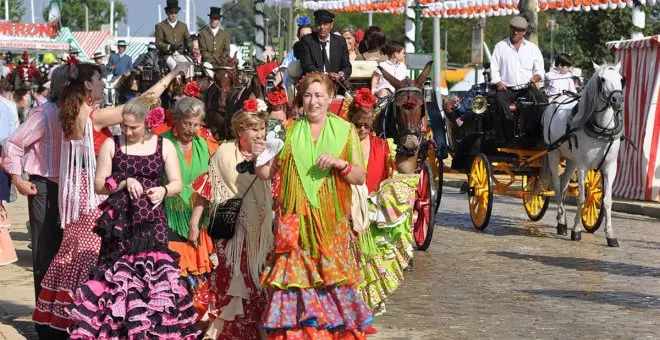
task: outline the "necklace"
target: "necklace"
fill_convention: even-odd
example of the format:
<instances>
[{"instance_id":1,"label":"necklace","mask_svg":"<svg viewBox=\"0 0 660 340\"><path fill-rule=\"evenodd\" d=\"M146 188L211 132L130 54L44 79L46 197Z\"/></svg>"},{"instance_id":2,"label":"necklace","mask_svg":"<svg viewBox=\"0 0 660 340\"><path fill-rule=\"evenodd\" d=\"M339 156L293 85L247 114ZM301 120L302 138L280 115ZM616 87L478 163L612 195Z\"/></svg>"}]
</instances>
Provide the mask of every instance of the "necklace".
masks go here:
<instances>
[{"instance_id":1,"label":"necklace","mask_svg":"<svg viewBox=\"0 0 660 340\"><path fill-rule=\"evenodd\" d=\"M242 150L239 148L239 150L242 156L247 159L251 159L252 158L252 154L251 152L247 152Z\"/></svg>"}]
</instances>

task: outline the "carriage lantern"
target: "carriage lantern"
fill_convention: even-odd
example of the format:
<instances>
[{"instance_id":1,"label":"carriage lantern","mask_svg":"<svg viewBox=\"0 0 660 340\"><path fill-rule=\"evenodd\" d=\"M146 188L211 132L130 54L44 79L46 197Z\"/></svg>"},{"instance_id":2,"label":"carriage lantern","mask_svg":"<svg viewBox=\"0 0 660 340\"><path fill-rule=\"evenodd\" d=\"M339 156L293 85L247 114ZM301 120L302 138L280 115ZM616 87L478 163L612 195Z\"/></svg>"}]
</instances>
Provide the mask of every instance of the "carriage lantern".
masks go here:
<instances>
[{"instance_id":1,"label":"carriage lantern","mask_svg":"<svg viewBox=\"0 0 660 340\"><path fill-rule=\"evenodd\" d=\"M430 76L429 78L428 76L423 85L424 97L425 102L428 103L432 102L432 94L433 89L432 82Z\"/></svg>"}]
</instances>

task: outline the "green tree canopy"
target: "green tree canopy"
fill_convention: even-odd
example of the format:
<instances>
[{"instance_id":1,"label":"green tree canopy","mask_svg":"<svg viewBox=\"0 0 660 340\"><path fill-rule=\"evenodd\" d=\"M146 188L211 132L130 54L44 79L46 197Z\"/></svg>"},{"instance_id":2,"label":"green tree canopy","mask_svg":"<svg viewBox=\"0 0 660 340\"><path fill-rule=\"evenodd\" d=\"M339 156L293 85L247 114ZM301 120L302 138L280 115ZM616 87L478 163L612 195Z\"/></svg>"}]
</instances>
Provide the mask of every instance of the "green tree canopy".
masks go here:
<instances>
[{"instance_id":1,"label":"green tree canopy","mask_svg":"<svg viewBox=\"0 0 660 340\"><path fill-rule=\"evenodd\" d=\"M62 14L62 26L69 27L73 31L81 31L85 29L85 2L89 7L89 30L100 30L102 24L109 24L110 18L110 2L106 0L65 0L61 8ZM127 17L127 11L124 5L121 1L115 1L115 12L114 21L117 22L125 21ZM48 6L43 9L44 22L48 20Z\"/></svg>"},{"instance_id":2,"label":"green tree canopy","mask_svg":"<svg viewBox=\"0 0 660 340\"><path fill-rule=\"evenodd\" d=\"M9 0L9 17L10 21L14 22L18 22L22 20L23 15L24 15L26 10L24 6L24 0ZM4 0L0 2L0 16L4 21L5 15L5 2Z\"/></svg>"}]
</instances>

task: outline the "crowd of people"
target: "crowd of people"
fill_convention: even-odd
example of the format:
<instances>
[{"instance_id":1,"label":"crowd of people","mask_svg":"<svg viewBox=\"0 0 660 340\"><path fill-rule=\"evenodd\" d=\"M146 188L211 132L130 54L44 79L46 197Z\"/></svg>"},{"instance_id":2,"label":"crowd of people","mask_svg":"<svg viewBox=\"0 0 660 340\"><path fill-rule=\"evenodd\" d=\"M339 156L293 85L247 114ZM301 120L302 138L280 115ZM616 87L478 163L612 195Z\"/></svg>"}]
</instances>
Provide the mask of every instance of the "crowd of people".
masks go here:
<instances>
[{"instance_id":1,"label":"crowd of people","mask_svg":"<svg viewBox=\"0 0 660 340\"><path fill-rule=\"evenodd\" d=\"M202 60L228 55L228 36L218 28L219 9L211 8L210 23L193 43L184 24L176 21L178 2L167 0L167 19L156 26L156 41L150 58L165 57L171 71L147 90L121 106L100 108L108 68L100 63L81 63L73 56L50 72L49 83L21 122L11 109L11 100L0 95L0 137L3 169L0 173L0 202L10 200L12 186L27 197L32 248L35 307L33 318L40 339L114 339L137 338L190 339L363 339L374 332L373 317L386 312L385 304L404 279L404 270L412 270L412 209L419 176L397 173L396 146L372 132L376 99L394 94L395 90L379 70L374 72L370 87L357 90L344 119L330 112L330 102L345 89L339 84L351 75L353 60L377 61L382 69L400 81L407 77L403 43L387 40L381 28L371 26L364 33L350 24L334 32L334 14L325 10L314 11L315 26L308 17L298 19L298 40L275 73L281 85L267 93L265 100L250 97L230 119L231 139L216 142L205 123L206 108L193 81L169 110L163 109L160 98L175 78L186 76L190 66L182 58L185 49L200 47ZM535 46L520 37L524 23L515 17L511 24L512 36L495 47L492 81L508 101L519 93L509 84L542 80ZM0 266L17 260L9 233L10 224L4 205L0 204ZM119 75L128 62L121 52L111 60L112 74ZM571 60L562 55L555 72L564 75ZM288 98L286 87L297 88L293 104ZM298 63L300 75L289 72ZM118 125L121 132L112 134L110 128ZM553 90L565 86L556 81ZM529 66L519 70L516 63ZM1 81L3 94L8 86Z\"/></svg>"},{"instance_id":2,"label":"crowd of people","mask_svg":"<svg viewBox=\"0 0 660 340\"><path fill-rule=\"evenodd\" d=\"M188 41L184 32L177 36L176 1L167 1L168 22L158 23L155 50L174 60L169 73L150 88L121 106L100 108L104 93L104 75L121 76L132 61L124 57L124 41L107 66L99 53L94 63L79 62L73 52L64 64L55 66L49 76L49 91L38 92L38 105L28 111L22 123L10 112L6 97L0 103L1 143L0 200L9 201L12 188L28 198L35 297L33 320L40 339L146 338L181 339L341 338L358 340L375 333L373 315L385 312L385 299L397 289L412 258L412 206L417 176L397 174L394 146L371 133L376 95L368 88L357 91L346 119L330 113L330 104L336 93L336 83L351 75L351 59L369 58L391 64L392 74L402 63L402 44L385 40L381 29L368 28L368 48L361 52L357 46L363 44L355 27L342 28L343 35L332 34L334 14L317 10L315 30L308 18L299 19L301 40L292 51L301 59L304 73L297 84L296 105L302 114L294 116L283 86L270 91L264 99L249 98L231 119L232 139L217 142L204 124L206 111L199 89L186 89L166 111L159 99L176 77L185 78L190 65L176 58ZM0 205L0 265L17 260L9 232L10 223L4 205ZM213 38L228 40L218 28L219 11L211 9L209 31L199 35L198 46L218 45ZM377 93L394 89L375 74ZM201 56L212 59L229 52L222 50Z\"/></svg>"}]
</instances>

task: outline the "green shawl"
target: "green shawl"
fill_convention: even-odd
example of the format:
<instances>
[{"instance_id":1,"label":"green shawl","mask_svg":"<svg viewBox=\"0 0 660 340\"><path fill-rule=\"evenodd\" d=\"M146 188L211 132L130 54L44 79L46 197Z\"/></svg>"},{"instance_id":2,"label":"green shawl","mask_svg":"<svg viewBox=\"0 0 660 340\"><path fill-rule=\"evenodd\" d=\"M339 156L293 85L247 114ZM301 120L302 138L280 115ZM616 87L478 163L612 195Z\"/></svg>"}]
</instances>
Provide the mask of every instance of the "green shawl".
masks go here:
<instances>
[{"instance_id":1,"label":"green shawl","mask_svg":"<svg viewBox=\"0 0 660 340\"><path fill-rule=\"evenodd\" d=\"M297 121L291 130L291 150L302 185L306 195L311 205L316 208L320 208L318 193L319 189L329 173L333 169L320 170L316 164L318 157L325 153L329 153L338 158L347 143L351 128L350 123L333 114L329 114L316 143L313 142L310 123L306 117Z\"/></svg>"},{"instance_id":2,"label":"green shawl","mask_svg":"<svg viewBox=\"0 0 660 340\"><path fill-rule=\"evenodd\" d=\"M182 190L177 196L164 198L167 215L169 228L175 232L180 236L187 239L193 205L192 198L194 191L192 187L193 181L208 171L209 159L210 159L208 146L205 140L198 136L193 137L192 159L190 167L184 155L179 146L177 139L173 133L173 129L170 129L161 136L170 140L174 145L177 152L182 179Z\"/></svg>"}]
</instances>

